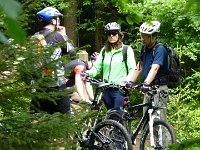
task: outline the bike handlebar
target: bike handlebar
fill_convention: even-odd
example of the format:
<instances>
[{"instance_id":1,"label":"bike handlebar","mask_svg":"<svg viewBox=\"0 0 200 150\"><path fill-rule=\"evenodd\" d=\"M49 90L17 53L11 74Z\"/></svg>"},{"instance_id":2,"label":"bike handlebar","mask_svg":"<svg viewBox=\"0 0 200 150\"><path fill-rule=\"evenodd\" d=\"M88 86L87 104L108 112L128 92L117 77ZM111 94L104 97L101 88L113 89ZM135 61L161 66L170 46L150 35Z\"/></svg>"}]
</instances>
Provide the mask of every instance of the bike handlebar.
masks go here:
<instances>
[{"instance_id":1,"label":"bike handlebar","mask_svg":"<svg viewBox=\"0 0 200 150\"><path fill-rule=\"evenodd\" d=\"M140 88L144 85L140 84L137 84L135 85L131 88L126 88L126 85L122 85L113 83L109 83L103 82L100 80L93 78L87 77L86 81L91 83L91 84L96 86L98 88L105 89L103 88L108 88L112 87L113 88L117 88L123 90L127 90L125 91L133 89L139 89L140 91ZM159 87L159 85L151 85L153 86L149 86L149 90L148 90L147 94L152 95L156 94L158 91L157 91Z\"/></svg>"},{"instance_id":2,"label":"bike handlebar","mask_svg":"<svg viewBox=\"0 0 200 150\"><path fill-rule=\"evenodd\" d=\"M119 84L111 83L102 82L101 80L96 79L88 77L87 77L86 81L91 83L91 85L94 85L98 87L96 88L111 88L109 87L115 88L119 88L120 89L121 88Z\"/></svg>"},{"instance_id":3,"label":"bike handlebar","mask_svg":"<svg viewBox=\"0 0 200 150\"><path fill-rule=\"evenodd\" d=\"M158 90L160 86L158 85L151 85L153 86L149 86L149 88L147 92L145 93L149 95L154 95L158 93ZM136 85L132 88L135 89L139 89L139 91L142 86L142 84L137 84L139 85ZM168 93L170 92L166 92L164 93ZM164 91L163 90L163 92L164 92Z\"/></svg>"}]
</instances>

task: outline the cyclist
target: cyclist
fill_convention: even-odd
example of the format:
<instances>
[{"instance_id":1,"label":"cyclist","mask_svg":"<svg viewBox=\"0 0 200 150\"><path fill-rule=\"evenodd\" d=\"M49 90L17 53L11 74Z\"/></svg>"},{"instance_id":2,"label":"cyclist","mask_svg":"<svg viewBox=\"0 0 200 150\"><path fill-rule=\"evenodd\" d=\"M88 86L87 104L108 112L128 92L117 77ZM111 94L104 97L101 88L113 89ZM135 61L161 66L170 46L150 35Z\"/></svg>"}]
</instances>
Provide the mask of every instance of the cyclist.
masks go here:
<instances>
[{"instance_id":1,"label":"cyclist","mask_svg":"<svg viewBox=\"0 0 200 150\"><path fill-rule=\"evenodd\" d=\"M155 47L158 42L157 37L158 33L160 30L160 22L158 21L151 21L151 23L144 23L140 26L140 30L142 43L143 43L141 52L139 57L139 61L138 64L131 81L135 83L140 73L142 73L142 82L141 92L144 93L144 103L148 102L149 98L147 94L145 94L148 90L150 86L155 85L159 85L159 89L160 91L164 91L163 94L161 93L154 95L154 100L157 104L158 105L163 107L165 109L161 109L161 119L167 120L166 119L166 113L168 94L164 94L169 92L168 91L167 82L164 80L160 80L160 78L168 73L168 57L167 50L163 47L165 46L158 46L155 50ZM143 112L147 109L145 108L144 108Z\"/></svg>"},{"instance_id":2,"label":"cyclist","mask_svg":"<svg viewBox=\"0 0 200 150\"><path fill-rule=\"evenodd\" d=\"M43 59L43 63L46 62L53 62L52 69L45 69L40 66L35 65L34 67L39 70L41 70L42 77L48 77L46 82L42 82L42 85L39 86L46 88L42 90L37 90L37 92L53 92L60 91L66 89L66 79L64 76L65 72L63 62L61 61L54 61L58 59L63 55L68 54L69 54L73 56L75 53L74 48L72 44L65 41L68 41L68 36L67 38L65 27L61 26L60 23L60 18L58 17L64 16L55 8L51 7L47 7L36 13L37 17L43 22L44 26L42 30L34 34L36 35L33 36L42 35L45 37L45 40L48 47L50 47L59 43L65 43L63 42L67 43L57 48L52 52L48 48L48 57L41 58ZM49 100L37 97L39 96L36 93L32 100L31 105L31 110L32 112L45 111L49 113L59 112L64 113L69 111L70 109L70 101L68 95L64 94L64 95L59 96L59 98L55 98L55 102L53 102ZM36 82L39 77L34 79Z\"/></svg>"},{"instance_id":3,"label":"cyclist","mask_svg":"<svg viewBox=\"0 0 200 150\"><path fill-rule=\"evenodd\" d=\"M112 23L108 23L105 27L105 31L107 38L107 40L105 45L101 50L94 65L90 70L86 71L87 74L92 77L96 77L102 70L103 76L103 80L109 83L114 83L119 84L124 81L129 81L131 78L136 67L136 63L135 62L133 49L129 46L128 45L127 53L127 57L128 75L127 73L125 61L123 59L123 46L124 48L123 40L124 36L122 32L121 31L121 26L115 22L110 22ZM116 107L123 107L124 103L124 98L120 93L118 89L118 88L111 87L105 90L104 89L103 96L104 102L108 110L109 109Z\"/></svg>"},{"instance_id":4,"label":"cyclist","mask_svg":"<svg viewBox=\"0 0 200 150\"><path fill-rule=\"evenodd\" d=\"M79 96L77 98L76 93L75 94L74 92L72 97L76 97L76 101L77 99L81 99L81 101L85 101L86 102L91 103L91 100L95 99L94 98L93 90L92 87L89 82L87 82L83 81L81 77L81 73L92 68L93 62L91 61L85 61L78 59L77 59L70 62L66 65L65 64L66 69L71 69L73 70L69 76L66 84L67 87L71 87L75 85L76 88Z\"/></svg>"}]
</instances>

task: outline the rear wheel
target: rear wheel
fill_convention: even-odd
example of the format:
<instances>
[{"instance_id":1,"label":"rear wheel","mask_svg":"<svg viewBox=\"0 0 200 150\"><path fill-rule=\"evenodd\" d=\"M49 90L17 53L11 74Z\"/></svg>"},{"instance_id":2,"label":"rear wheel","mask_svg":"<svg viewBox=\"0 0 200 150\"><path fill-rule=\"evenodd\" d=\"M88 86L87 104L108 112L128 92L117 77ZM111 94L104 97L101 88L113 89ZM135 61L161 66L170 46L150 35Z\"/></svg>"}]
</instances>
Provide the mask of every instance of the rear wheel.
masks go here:
<instances>
[{"instance_id":1,"label":"rear wheel","mask_svg":"<svg viewBox=\"0 0 200 150\"><path fill-rule=\"evenodd\" d=\"M116 121L112 120L105 120L97 124L91 137L92 143L92 148L90 149L108 150L117 150L115 149L124 150L132 150L132 144L130 136L127 131L123 125Z\"/></svg>"},{"instance_id":2,"label":"rear wheel","mask_svg":"<svg viewBox=\"0 0 200 150\"><path fill-rule=\"evenodd\" d=\"M167 150L169 145L175 143L176 143L176 138L175 133L172 126L169 124L161 120L156 119L155 121L154 119L153 130L154 140L154 144L155 145L151 146L150 141L150 135L149 128L148 124L144 131L142 135L140 146L140 150L149 150L153 149L158 150Z\"/></svg>"},{"instance_id":3,"label":"rear wheel","mask_svg":"<svg viewBox=\"0 0 200 150\"><path fill-rule=\"evenodd\" d=\"M108 113L107 112L106 119L111 119L116 121L122 124L126 129L132 138L133 134L133 133L131 129L131 120L125 119L127 117L123 118L122 116L119 112L115 111L112 111Z\"/></svg>"}]
</instances>

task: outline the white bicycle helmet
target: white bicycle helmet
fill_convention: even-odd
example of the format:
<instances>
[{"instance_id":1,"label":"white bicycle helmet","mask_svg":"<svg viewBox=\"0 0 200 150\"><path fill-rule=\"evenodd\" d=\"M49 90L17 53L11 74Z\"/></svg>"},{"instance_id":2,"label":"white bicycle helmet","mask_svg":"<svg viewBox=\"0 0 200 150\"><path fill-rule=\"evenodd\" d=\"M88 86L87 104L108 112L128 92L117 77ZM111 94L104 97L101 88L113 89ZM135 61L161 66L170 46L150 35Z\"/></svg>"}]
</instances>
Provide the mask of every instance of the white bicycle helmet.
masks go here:
<instances>
[{"instance_id":1,"label":"white bicycle helmet","mask_svg":"<svg viewBox=\"0 0 200 150\"><path fill-rule=\"evenodd\" d=\"M156 32L160 32L160 22L158 21L151 21L152 24L149 24L145 22L146 23L144 23L140 26L140 30L138 30L142 33L151 35L152 34Z\"/></svg>"},{"instance_id":2,"label":"white bicycle helmet","mask_svg":"<svg viewBox=\"0 0 200 150\"><path fill-rule=\"evenodd\" d=\"M105 27L105 31L107 31L105 32L114 30L120 32L121 32L121 28L120 25L115 22L110 22L112 23L108 23Z\"/></svg>"},{"instance_id":3,"label":"white bicycle helmet","mask_svg":"<svg viewBox=\"0 0 200 150\"><path fill-rule=\"evenodd\" d=\"M37 13L38 18L44 21L50 22L49 21L54 17L63 16L63 14L62 14L56 9L52 7L47 7L38 12Z\"/></svg>"}]
</instances>

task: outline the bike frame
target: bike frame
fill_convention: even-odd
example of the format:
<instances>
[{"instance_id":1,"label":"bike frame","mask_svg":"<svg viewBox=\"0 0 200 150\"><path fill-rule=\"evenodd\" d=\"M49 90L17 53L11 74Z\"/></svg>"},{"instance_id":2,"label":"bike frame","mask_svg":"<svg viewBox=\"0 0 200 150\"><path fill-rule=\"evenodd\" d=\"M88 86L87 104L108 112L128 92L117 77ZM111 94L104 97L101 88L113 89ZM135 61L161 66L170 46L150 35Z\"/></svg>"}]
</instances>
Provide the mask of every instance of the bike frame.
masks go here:
<instances>
[{"instance_id":1,"label":"bike frame","mask_svg":"<svg viewBox=\"0 0 200 150\"><path fill-rule=\"evenodd\" d=\"M150 102L142 104L140 104L132 106L128 105L127 107L127 111L125 113L125 117L126 115L130 116L131 112L134 112L132 111L140 109L146 107L148 108L140 120L136 127L136 128L133 133L132 137L132 141L134 141L136 138L139 132L142 128L143 127L144 129L147 125L148 123L150 134L150 143L152 147L155 147L154 141L154 137L153 128L154 119L160 119L160 110L158 110L162 108L160 108L155 106L154 103L153 95L151 95L150 100ZM163 129L159 128L158 137L162 144L162 130ZM132 120L129 116L128 118L127 116L128 120ZM154 112L157 112L157 115L154 114Z\"/></svg>"},{"instance_id":2,"label":"bike frame","mask_svg":"<svg viewBox=\"0 0 200 150\"><path fill-rule=\"evenodd\" d=\"M102 93L103 95L102 90L99 95L100 96L96 95L97 92L98 94L98 91L96 91L95 96L95 100L97 98L97 99L98 113L99 111L100 112L102 107L101 105L102 97ZM96 125L98 121L99 115L99 112L98 114L94 122L93 127L93 129ZM98 90L98 89L97 88L97 90ZM97 96L98 96L99 97L97 97Z\"/></svg>"},{"instance_id":3,"label":"bike frame","mask_svg":"<svg viewBox=\"0 0 200 150\"><path fill-rule=\"evenodd\" d=\"M94 135L92 136L94 136L100 141L105 144L105 143L109 143L113 140L107 139L106 140L104 136L103 138L103 135L100 136L94 132L94 129L97 124L99 120L99 116L102 109L102 104L101 104L103 99L102 98L104 87L105 86L111 85L108 83L103 83L103 85L101 81L100 83L99 81L95 79L90 79L94 82L91 83L96 86L96 90L95 93L94 98L97 102L97 106L98 112L97 116L94 121L94 122L90 131L90 136ZM90 142L89 141L90 148L94 149L95 147L92 146Z\"/></svg>"}]
</instances>

